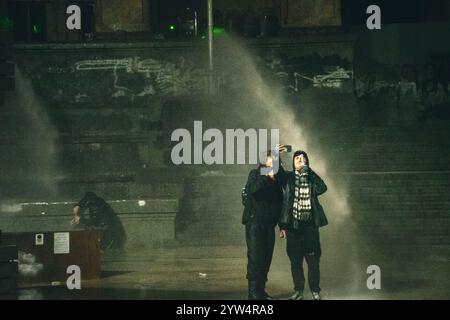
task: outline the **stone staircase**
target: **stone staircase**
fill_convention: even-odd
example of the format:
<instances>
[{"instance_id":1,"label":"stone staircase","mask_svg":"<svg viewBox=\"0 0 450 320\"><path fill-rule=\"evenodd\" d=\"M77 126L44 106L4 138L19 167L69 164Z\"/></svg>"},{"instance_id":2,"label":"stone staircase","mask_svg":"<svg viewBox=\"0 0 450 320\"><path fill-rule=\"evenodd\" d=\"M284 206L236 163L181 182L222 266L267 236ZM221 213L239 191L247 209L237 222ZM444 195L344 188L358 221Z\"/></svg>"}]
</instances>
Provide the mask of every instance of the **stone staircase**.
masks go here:
<instances>
[{"instance_id":1,"label":"stone staircase","mask_svg":"<svg viewBox=\"0 0 450 320\"><path fill-rule=\"evenodd\" d=\"M324 145L329 145L329 167L336 166L340 169L332 173L335 181L342 181L347 187L347 199L351 207L352 221L357 227L358 242L373 245L450 245L450 144L447 140L448 129L430 130L425 133L410 130L374 129L339 132L329 137L322 137ZM240 192L246 181L249 167L228 170L203 166L192 166L188 168L172 167L150 168L140 170L129 176L101 176L90 179L60 180L58 188L62 195L58 201L74 201L82 197L85 191L93 191L108 199L176 199L180 201L175 223L175 245L213 245L234 244L241 245L245 244L244 229L241 219L243 209Z\"/></svg>"},{"instance_id":2,"label":"stone staircase","mask_svg":"<svg viewBox=\"0 0 450 320\"><path fill-rule=\"evenodd\" d=\"M374 174L362 175L353 177L349 193L349 200L352 205L352 210L354 218L360 227L361 234L367 235L366 240L374 243L422 245L450 245L450 172L417 172L415 173L397 173L373 175Z\"/></svg>"},{"instance_id":3,"label":"stone staircase","mask_svg":"<svg viewBox=\"0 0 450 320\"><path fill-rule=\"evenodd\" d=\"M357 130L344 130L318 138L319 145L327 146L326 152L330 167L338 166L340 171L363 172L372 172L377 171L381 172L402 171L443 171L450 170L450 128L407 129L373 128L362 128Z\"/></svg>"},{"instance_id":4,"label":"stone staircase","mask_svg":"<svg viewBox=\"0 0 450 320\"><path fill-rule=\"evenodd\" d=\"M180 202L180 213L178 217L177 232L176 237L180 244L212 245L231 244L244 244L244 227L241 222L243 207L241 203L241 189L245 184L247 176L243 175L224 175L222 176L210 176L190 178L185 180L185 193L183 198Z\"/></svg>"},{"instance_id":5,"label":"stone staircase","mask_svg":"<svg viewBox=\"0 0 450 320\"><path fill-rule=\"evenodd\" d=\"M368 244L397 245L450 245L450 199L448 195L450 188L450 172L448 173L430 173L423 175L412 173L384 174L370 174L352 175L348 180L348 198L351 208L352 219L357 227L358 232L357 239L362 243ZM244 229L240 222L243 207L240 201L240 188L244 185L246 176L203 177L193 178L185 182L186 193L181 201L181 211L178 217L177 239L182 243L187 244L210 245L217 244L244 243Z\"/></svg>"},{"instance_id":6,"label":"stone staircase","mask_svg":"<svg viewBox=\"0 0 450 320\"><path fill-rule=\"evenodd\" d=\"M450 144L447 140L447 129L430 131L424 135L420 132L408 130L365 129L359 137L357 131L340 133L332 137L335 148L330 153L330 164L337 163L339 152L344 152L349 165L334 173L335 181L343 181L347 187L347 199L351 207L352 223L356 225L358 242L362 244L386 246L404 245L425 246L429 245L440 246L450 245ZM216 244L245 243L244 228L240 223L243 208L240 199L240 191L246 180L246 172L234 175L195 177L184 180L184 196L180 201L180 212L178 217L176 238L182 244L212 245Z\"/></svg>"}]
</instances>

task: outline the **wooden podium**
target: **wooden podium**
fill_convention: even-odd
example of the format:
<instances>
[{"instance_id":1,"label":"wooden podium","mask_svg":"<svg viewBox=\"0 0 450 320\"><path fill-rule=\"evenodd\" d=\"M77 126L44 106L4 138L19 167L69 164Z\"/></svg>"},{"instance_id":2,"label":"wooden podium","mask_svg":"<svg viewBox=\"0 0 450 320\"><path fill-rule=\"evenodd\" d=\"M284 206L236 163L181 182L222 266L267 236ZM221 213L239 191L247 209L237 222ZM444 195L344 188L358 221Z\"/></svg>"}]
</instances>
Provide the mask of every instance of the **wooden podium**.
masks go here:
<instances>
[{"instance_id":1,"label":"wooden podium","mask_svg":"<svg viewBox=\"0 0 450 320\"><path fill-rule=\"evenodd\" d=\"M81 231L41 232L34 233L30 232L24 233L2 233L1 246L16 245L18 252L18 265L19 269L18 286L23 287L40 284L50 284L56 282L60 282L65 283L71 274L67 274L67 268L72 265L78 266L81 271L81 281L86 280L99 279L101 270L100 232L96 230L85 230Z\"/></svg>"}]
</instances>

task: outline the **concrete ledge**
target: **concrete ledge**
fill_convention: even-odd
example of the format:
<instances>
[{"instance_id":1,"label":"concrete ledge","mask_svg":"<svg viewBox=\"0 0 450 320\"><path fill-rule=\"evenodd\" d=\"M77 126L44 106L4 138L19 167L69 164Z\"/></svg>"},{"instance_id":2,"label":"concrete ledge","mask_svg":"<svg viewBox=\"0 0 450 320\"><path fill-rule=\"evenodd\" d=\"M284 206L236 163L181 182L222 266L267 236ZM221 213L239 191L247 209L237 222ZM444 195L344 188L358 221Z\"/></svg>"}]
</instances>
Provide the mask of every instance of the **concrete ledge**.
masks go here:
<instances>
[{"instance_id":1,"label":"concrete ledge","mask_svg":"<svg viewBox=\"0 0 450 320\"><path fill-rule=\"evenodd\" d=\"M180 49L188 47L193 48L197 47L200 48L204 47L208 44L199 38L190 40L182 39L178 40L132 41L101 41L64 43L36 43L14 44L14 48L20 51L33 50L62 50L85 49L136 49L159 48L171 48ZM304 34L296 36L289 36L268 38L256 39L242 39L243 42L251 46L275 46L298 45L316 43L349 43L351 44L358 39L358 34L335 33L337 34ZM215 39L215 46L228 45L227 41L220 39Z\"/></svg>"},{"instance_id":2,"label":"concrete ledge","mask_svg":"<svg viewBox=\"0 0 450 320\"><path fill-rule=\"evenodd\" d=\"M140 200L115 200L107 201L116 213L124 228L127 238L126 248L133 248L159 245L165 242L170 241L175 239L175 219L179 209L179 204L177 199L144 199ZM44 232L72 230L70 223L72 208L75 202L31 203L1 204L0 211L0 228L4 232Z\"/></svg>"},{"instance_id":3,"label":"concrete ledge","mask_svg":"<svg viewBox=\"0 0 450 320\"><path fill-rule=\"evenodd\" d=\"M133 249L156 246L164 244L164 243L175 239L175 223L176 213L160 213L144 214L140 213L138 214L132 213L134 214L120 214L119 217L125 230L127 236L127 240L125 246L126 249Z\"/></svg>"}]
</instances>

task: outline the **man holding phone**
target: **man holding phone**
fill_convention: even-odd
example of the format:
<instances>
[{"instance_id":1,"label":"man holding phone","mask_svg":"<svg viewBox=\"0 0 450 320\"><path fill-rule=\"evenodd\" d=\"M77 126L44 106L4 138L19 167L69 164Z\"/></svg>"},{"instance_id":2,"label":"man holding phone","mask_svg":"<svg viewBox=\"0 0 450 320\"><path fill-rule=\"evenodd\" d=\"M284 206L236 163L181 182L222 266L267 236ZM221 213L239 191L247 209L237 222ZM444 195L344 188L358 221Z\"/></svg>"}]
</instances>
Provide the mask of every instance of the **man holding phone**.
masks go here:
<instances>
[{"instance_id":1,"label":"man holding phone","mask_svg":"<svg viewBox=\"0 0 450 320\"><path fill-rule=\"evenodd\" d=\"M302 300L305 281L303 269L303 260L306 260L308 267L308 282L314 300L320 300L320 270L319 266L321 254L321 249L319 237L319 228L328 224L324 211L318 200L318 196L326 192L327 186L323 181L309 166L309 159L306 152L299 150L294 153L293 160L293 167L294 171L287 174L286 183L284 187L283 204L279 222L280 230L280 238L287 239L287 251L291 264L291 269L294 285L295 293L291 296L290 300Z\"/></svg>"},{"instance_id":2,"label":"man holding phone","mask_svg":"<svg viewBox=\"0 0 450 320\"><path fill-rule=\"evenodd\" d=\"M245 226L245 233L246 237L248 262L247 267L248 291L248 296L249 300L269 300L273 298L268 295L265 290L265 286L273 255L275 239L275 227L279 219L280 215L283 197L283 192L282 188L286 181L286 174L281 164L278 153L270 150L264 153L265 162L256 168L250 171L245 189L247 196L242 222ZM278 151L282 153L285 149L284 145L277 145Z\"/></svg>"}]
</instances>

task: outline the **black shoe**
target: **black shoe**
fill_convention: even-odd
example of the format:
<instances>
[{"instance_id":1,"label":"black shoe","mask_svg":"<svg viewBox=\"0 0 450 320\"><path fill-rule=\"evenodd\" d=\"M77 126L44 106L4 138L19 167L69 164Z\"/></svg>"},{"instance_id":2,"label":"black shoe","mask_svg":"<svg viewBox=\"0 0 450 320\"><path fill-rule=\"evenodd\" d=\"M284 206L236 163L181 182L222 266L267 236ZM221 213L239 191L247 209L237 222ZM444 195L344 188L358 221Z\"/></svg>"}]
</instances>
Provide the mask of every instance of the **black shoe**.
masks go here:
<instances>
[{"instance_id":1,"label":"black shoe","mask_svg":"<svg viewBox=\"0 0 450 320\"><path fill-rule=\"evenodd\" d=\"M265 299L260 292L259 288L259 284L257 281L249 280L248 283L248 300L265 300Z\"/></svg>"},{"instance_id":2,"label":"black shoe","mask_svg":"<svg viewBox=\"0 0 450 320\"><path fill-rule=\"evenodd\" d=\"M304 299L303 294L304 293L300 291L296 291L289 299L290 300L302 300Z\"/></svg>"}]
</instances>

